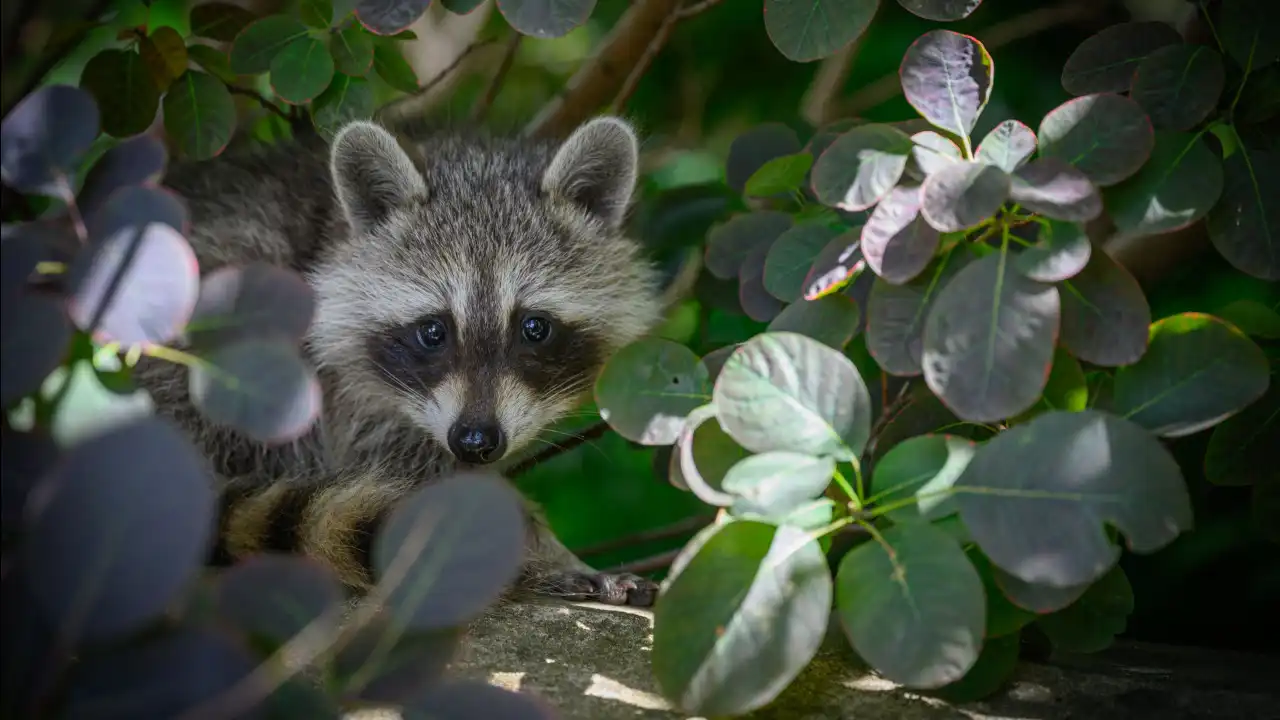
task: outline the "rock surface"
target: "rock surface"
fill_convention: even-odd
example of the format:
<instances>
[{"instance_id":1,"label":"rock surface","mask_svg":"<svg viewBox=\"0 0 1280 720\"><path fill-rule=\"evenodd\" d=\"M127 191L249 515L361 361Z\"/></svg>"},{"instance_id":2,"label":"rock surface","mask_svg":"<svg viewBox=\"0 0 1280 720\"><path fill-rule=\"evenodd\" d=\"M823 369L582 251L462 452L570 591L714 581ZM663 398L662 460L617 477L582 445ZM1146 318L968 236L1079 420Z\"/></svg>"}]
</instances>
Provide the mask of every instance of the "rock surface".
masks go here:
<instances>
[{"instance_id":1,"label":"rock surface","mask_svg":"<svg viewBox=\"0 0 1280 720\"><path fill-rule=\"evenodd\" d=\"M987 701L955 706L904 691L858 666L834 635L812 663L776 701L747 717L759 720L1126 720L1141 718L1168 720L1280 720L1280 660L1271 656L1124 643L1098 655L1053 658L1048 664L1023 662L1011 683ZM453 673L540 696L556 708L562 720L689 720L692 716L674 711L660 695L650 670L652 615L645 611L586 604L539 603L507 606L478 622L454 665ZM353 720L391 719L399 716L389 711L367 711L349 716Z\"/></svg>"}]
</instances>

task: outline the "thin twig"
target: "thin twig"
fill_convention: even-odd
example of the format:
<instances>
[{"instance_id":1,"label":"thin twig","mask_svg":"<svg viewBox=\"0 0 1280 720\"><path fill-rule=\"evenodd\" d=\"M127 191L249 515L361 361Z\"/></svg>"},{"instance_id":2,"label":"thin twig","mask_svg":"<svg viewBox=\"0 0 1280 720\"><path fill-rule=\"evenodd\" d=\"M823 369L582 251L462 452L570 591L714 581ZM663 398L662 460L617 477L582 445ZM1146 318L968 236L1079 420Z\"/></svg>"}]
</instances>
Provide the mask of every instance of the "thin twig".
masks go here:
<instances>
[{"instance_id":1,"label":"thin twig","mask_svg":"<svg viewBox=\"0 0 1280 720\"><path fill-rule=\"evenodd\" d=\"M699 2L694 2L678 10L676 13L677 18L683 20L697 15L719 4L722 0L703 0Z\"/></svg>"},{"instance_id":2,"label":"thin twig","mask_svg":"<svg viewBox=\"0 0 1280 720\"><path fill-rule=\"evenodd\" d=\"M615 566L605 571L612 573L629 573L640 574L668 568L683 548L679 548L654 555L649 557Z\"/></svg>"},{"instance_id":3,"label":"thin twig","mask_svg":"<svg viewBox=\"0 0 1280 720\"><path fill-rule=\"evenodd\" d=\"M408 103L416 101L431 91L456 70L469 57L477 50L495 42L495 37L483 40L476 40L461 51L450 64L440 71L429 81L413 92L396 99L385 105L378 111L378 115L395 114L398 109Z\"/></svg>"},{"instance_id":4,"label":"thin twig","mask_svg":"<svg viewBox=\"0 0 1280 720\"><path fill-rule=\"evenodd\" d=\"M472 122L476 124L482 122L497 96L513 63L524 34L512 29L511 34L498 69L482 96L478 99L472 110L471 117Z\"/></svg>"},{"instance_id":5,"label":"thin twig","mask_svg":"<svg viewBox=\"0 0 1280 720\"><path fill-rule=\"evenodd\" d=\"M575 434L567 440L540 452L522 461L514 466L506 473L507 477L514 478L530 470L534 467L552 458L569 451L589 440L597 438L605 434L610 428L606 422L602 421Z\"/></svg>"},{"instance_id":6,"label":"thin twig","mask_svg":"<svg viewBox=\"0 0 1280 720\"><path fill-rule=\"evenodd\" d=\"M683 535L699 530L715 520L715 514L704 514L683 519L679 521L659 528L655 528L591 545L574 551L579 557L586 557L629 547L646 542L666 539Z\"/></svg>"},{"instance_id":7,"label":"thin twig","mask_svg":"<svg viewBox=\"0 0 1280 720\"><path fill-rule=\"evenodd\" d=\"M722 0L704 0L689 5L672 12L663 22L658 31L651 40L627 77L611 104L612 112L617 113L622 111L655 57L665 45L676 24L681 21L692 17L718 4Z\"/></svg>"},{"instance_id":8,"label":"thin twig","mask_svg":"<svg viewBox=\"0 0 1280 720\"><path fill-rule=\"evenodd\" d=\"M227 87L229 92L254 99L264 108L272 112L291 124L294 119L291 115L282 108L266 99L262 94L250 88L228 84Z\"/></svg>"}]
</instances>

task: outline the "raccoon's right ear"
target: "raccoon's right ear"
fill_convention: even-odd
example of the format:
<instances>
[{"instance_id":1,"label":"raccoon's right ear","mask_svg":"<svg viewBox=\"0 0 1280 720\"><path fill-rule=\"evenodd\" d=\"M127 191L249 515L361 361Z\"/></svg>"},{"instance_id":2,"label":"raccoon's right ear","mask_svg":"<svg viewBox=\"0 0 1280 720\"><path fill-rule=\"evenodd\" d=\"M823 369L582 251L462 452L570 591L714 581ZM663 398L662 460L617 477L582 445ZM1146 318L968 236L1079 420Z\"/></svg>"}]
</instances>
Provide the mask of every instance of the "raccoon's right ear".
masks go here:
<instances>
[{"instance_id":1,"label":"raccoon's right ear","mask_svg":"<svg viewBox=\"0 0 1280 720\"><path fill-rule=\"evenodd\" d=\"M621 224L637 182L638 162L638 143L635 131L625 120L611 116L601 116L584 123L563 142L545 171L542 180L543 191L578 204L614 228Z\"/></svg>"},{"instance_id":2,"label":"raccoon's right ear","mask_svg":"<svg viewBox=\"0 0 1280 720\"><path fill-rule=\"evenodd\" d=\"M330 169L336 194L348 221L357 232L363 232L382 221L395 209L418 197L425 197L427 190L422 175L393 136L379 125L366 121L353 121L342 128L335 136L331 146Z\"/></svg>"}]
</instances>

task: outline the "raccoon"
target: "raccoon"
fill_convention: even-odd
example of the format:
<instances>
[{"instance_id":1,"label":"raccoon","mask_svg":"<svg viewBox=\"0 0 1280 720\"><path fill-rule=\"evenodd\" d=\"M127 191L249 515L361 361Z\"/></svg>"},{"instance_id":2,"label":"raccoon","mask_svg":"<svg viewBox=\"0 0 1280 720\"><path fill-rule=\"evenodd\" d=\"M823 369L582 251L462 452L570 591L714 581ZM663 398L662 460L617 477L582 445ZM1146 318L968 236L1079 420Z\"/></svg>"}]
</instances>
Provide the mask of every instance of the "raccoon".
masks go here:
<instances>
[{"instance_id":1,"label":"raccoon","mask_svg":"<svg viewBox=\"0 0 1280 720\"><path fill-rule=\"evenodd\" d=\"M350 121L328 143L317 137L170 169L162 183L187 201L191 217L190 239L203 273L228 265L264 262L296 270L315 291L315 313L302 349L321 382L324 411L308 434L292 443L268 446L204 419L191 404L182 368L144 360L136 375L155 398L157 411L178 422L208 457L223 487L215 565L262 551L304 553L326 564L357 593L371 587L370 540L398 497L457 468L491 467L527 446L543 428L579 405L609 355L652 329L662 313L661 276L622 229L637 179L638 147L635 130L620 117L602 116L586 122L561 143L370 121ZM559 542L536 506L528 502L526 561L516 588L576 600L644 606L653 603L658 585L637 575L598 573Z\"/></svg>"}]
</instances>

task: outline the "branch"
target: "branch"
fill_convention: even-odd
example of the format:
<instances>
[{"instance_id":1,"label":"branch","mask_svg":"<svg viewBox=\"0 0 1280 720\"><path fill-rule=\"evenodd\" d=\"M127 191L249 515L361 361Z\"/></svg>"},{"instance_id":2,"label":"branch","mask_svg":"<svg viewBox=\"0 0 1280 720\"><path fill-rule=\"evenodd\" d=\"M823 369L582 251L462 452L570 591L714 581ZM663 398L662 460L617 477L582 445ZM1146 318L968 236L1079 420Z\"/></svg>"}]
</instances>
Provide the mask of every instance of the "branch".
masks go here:
<instances>
[{"instance_id":1,"label":"branch","mask_svg":"<svg viewBox=\"0 0 1280 720\"><path fill-rule=\"evenodd\" d=\"M614 573L629 573L640 574L665 569L670 566L673 561L683 548L678 548L638 560L618 565L608 569L607 572Z\"/></svg>"},{"instance_id":2,"label":"branch","mask_svg":"<svg viewBox=\"0 0 1280 720\"><path fill-rule=\"evenodd\" d=\"M282 108L266 99L262 94L250 88L229 84L226 85L229 92L254 99L264 108L272 112L292 124L295 118L288 113Z\"/></svg>"},{"instance_id":3,"label":"branch","mask_svg":"<svg viewBox=\"0 0 1280 720\"><path fill-rule=\"evenodd\" d=\"M497 96L514 61L518 49L524 35L513 28L505 51L498 69L496 73L482 97L478 99L472 110L471 119L473 123L479 124L484 118Z\"/></svg>"},{"instance_id":4,"label":"branch","mask_svg":"<svg viewBox=\"0 0 1280 720\"><path fill-rule=\"evenodd\" d=\"M477 50L494 42L496 38L491 38L484 40L478 40L472 43L462 50L452 62L438 73L429 81L413 92L396 99L380 108L377 115L393 114L406 104L416 101L431 91L458 68L472 54Z\"/></svg>"},{"instance_id":5,"label":"branch","mask_svg":"<svg viewBox=\"0 0 1280 720\"><path fill-rule=\"evenodd\" d=\"M623 537L617 538L574 550L575 554L583 558L633 546L643 543L676 537L700 530L715 520L715 514L708 515L704 514L687 518L668 525L639 532Z\"/></svg>"},{"instance_id":6,"label":"branch","mask_svg":"<svg viewBox=\"0 0 1280 720\"><path fill-rule=\"evenodd\" d=\"M607 422L600 421L555 446L546 449L514 465L506 474L510 479L516 477L530 470L534 467L554 457L569 451L589 440L600 437L606 433L610 428Z\"/></svg>"}]
</instances>

